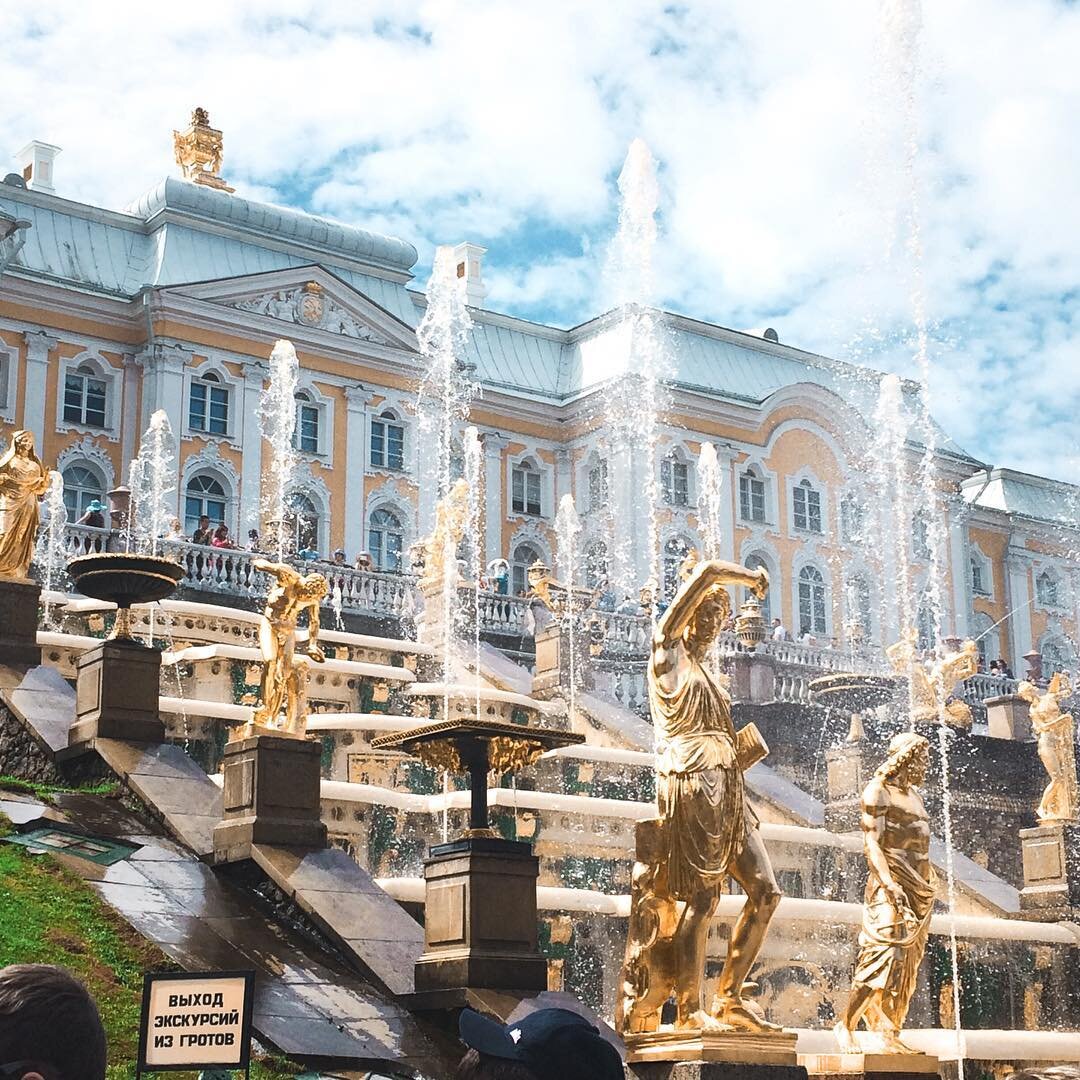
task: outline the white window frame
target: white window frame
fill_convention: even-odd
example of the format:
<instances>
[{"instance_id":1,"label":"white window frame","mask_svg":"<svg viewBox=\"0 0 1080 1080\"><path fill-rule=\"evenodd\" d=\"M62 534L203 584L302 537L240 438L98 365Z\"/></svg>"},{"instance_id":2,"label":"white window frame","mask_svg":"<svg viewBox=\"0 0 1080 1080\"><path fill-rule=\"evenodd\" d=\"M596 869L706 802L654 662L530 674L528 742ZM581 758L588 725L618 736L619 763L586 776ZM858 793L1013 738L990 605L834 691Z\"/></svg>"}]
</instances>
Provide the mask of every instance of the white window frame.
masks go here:
<instances>
[{"instance_id":1,"label":"white window frame","mask_svg":"<svg viewBox=\"0 0 1080 1080\"><path fill-rule=\"evenodd\" d=\"M693 471L689 462L679 446L671 449L661 457L659 464L659 475L661 498L665 505L675 508L687 509L694 505L693 490ZM684 471L685 479L685 500L681 501L676 498L677 487L675 475L676 466ZM665 465L669 471L669 482L665 484Z\"/></svg>"},{"instance_id":2,"label":"white window frame","mask_svg":"<svg viewBox=\"0 0 1080 1080\"><path fill-rule=\"evenodd\" d=\"M510 561L511 576L510 581L510 595L516 596L520 593L527 593L529 588L528 579L528 569L537 560L544 561L544 554L537 543L528 537L517 540L512 547ZM531 549L536 558L528 562L517 559L518 550L525 547Z\"/></svg>"},{"instance_id":3,"label":"white window frame","mask_svg":"<svg viewBox=\"0 0 1080 1080\"><path fill-rule=\"evenodd\" d=\"M820 576L824 591L824 630L810 629L811 635L819 639L832 640L832 605L830 577L815 560L810 559L799 563L793 569L792 579L793 613L794 613L792 634L798 641L803 636L800 586L803 580L802 575L805 570L812 569ZM811 605L813 605L813 598L811 594Z\"/></svg>"},{"instance_id":4,"label":"white window frame","mask_svg":"<svg viewBox=\"0 0 1080 1080\"><path fill-rule=\"evenodd\" d=\"M17 396L17 389L21 378L20 361L20 351L0 338L0 408L0 419L14 425L15 419Z\"/></svg>"},{"instance_id":5,"label":"white window frame","mask_svg":"<svg viewBox=\"0 0 1080 1080\"><path fill-rule=\"evenodd\" d=\"M810 475L800 475L792 478L789 484L790 530L793 534L823 536L827 534L827 501L823 487ZM797 524L797 494L803 494L805 499L805 525ZM810 527L814 516L811 512L811 495L816 499L818 528Z\"/></svg>"},{"instance_id":6,"label":"white window frame","mask_svg":"<svg viewBox=\"0 0 1080 1080\"><path fill-rule=\"evenodd\" d=\"M552 471L535 452L525 452L508 460L506 475L508 512L511 517L535 520L549 518L551 514L552 494L550 488ZM522 510L514 509L514 476L517 471L532 472L538 476L539 490L539 510L535 513L528 510L528 482L525 481L525 498L523 504L526 508Z\"/></svg>"},{"instance_id":7,"label":"white window frame","mask_svg":"<svg viewBox=\"0 0 1080 1080\"><path fill-rule=\"evenodd\" d=\"M61 471L61 476L69 470L75 468L82 468L96 478L100 491L96 497L104 504L108 490L108 480L103 474L101 469L93 462L85 458L74 458L63 463ZM76 507L76 516L72 517L70 508L68 508L69 522L74 523L85 511L85 507ZM70 491L80 490L69 486L65 482L65 506L67 502L67 496Z\"/></svg>"},{"instance_id":8,"label":"white window frame","mask_svg":"<svg viewBox=\"0 0 1080 1080\"><path fill-rule=\"evenodd\" d=\"M865 532L867 521L867 505L864 499L855 491L845 491L841 496L838 503L839 531L841 542L847 544L856 544L865 539ZM849 529L848 514L844 513L847 507L852 508L852 514L857 522L857 528Z\"/></svg>"},{"instance_id":9,"label":"white window frame","mask_svg":"<svg viewBox=\"0 0 1080 1080\"><path fill-rule=\"evenodd\" d=\"M1066 611L1068 606L1062 595L1065 580L1064 575L1057 571L1055 567L1043 564L1037 568L1033 576L1033 584L1035 599L1035 606L1041 610L1058 611ZM1045 599L1040 590L1040 579L1045 579L1053 585L1055 594L1052 600Z\"/></svg>"},{"instance_id":10,"label":"white window frame","mask_svg":"<svg viewBox=\"0 0 1080 1080\"><path fill-rule=\"evenodd\" d=\"M230 534L235 542L239 543L234 526L233 511L235 504L235 498L229 478L211 467L204 466L193 470L183 478L183 485L180 495L180 519L186 536L190 536L193 530L188 527L187 503L189 486L196 478L204 476L220 485L223 491L224 511L222 522L229 527ZM211 525L216 524L211 517ZM202 502L206 501L204 493Z\"/></svg>"},{"instance_id":11,"label":"white window frame","mask_svg":"<svg viewBox=\"0 0 1080 1080\"><path fill-rule=\"evenodd\" d=\"M183 405L183 423L185 433L190 437L200 437L204 439L223 439L231 443L238 443L238 432L243 428L238 422L239 403L243 400L240 387L240 381L233 378L218 364L204 363L199 369L190 371L185 379L185 389ZM227 416L224 432L215 432L195 427L191 422L191 411L193 388L196 384L224 390L227 395ZM209 388L206 401L209 406L210 399ZM206 375L212 375L213 379L207 379Z\"/></svg>"},{"instance_id":12,"label":"white window frame","mask_svg":"<svg viewBox=\"0 0 1080 1080\"><path fill-rule=\"evenodd\" d=\"M407 471L410 435L409 426L402 417L399 409L384 405L370 415L368 428L367 453L369 468L373 471L398 475ZM388 429L390 425L401 429L401 464L398 466L389 464L389 446ZM383 427L382 463L377 463L375 459L374 442L377 423Z\"/></svg>"},{"instance_id":13,"label":"white window frame","mask_svg":"<svg viewBox=\"0 0 1080 1080\"><path fill-rule=\"evenodd\" d=\"M302 380L297 388L296 431L293 448L307 459L318 459L327 464L332 464L333 450L333 400L326 397L312 384ZM317 449L313 450L300 448L300 439L302 410L305 406L316 410L318 418L318 430Z\"/></svg>"},{"instance_id":14,"label":"white window frame","mask_svg":"<svg viewBox=\"0 0 1080 1080\"><path fill-rule=\"evenodd\" d=\"M99 437L103 436L114 442L120 438L119 424L121 413L122 373L120 369L114 368L101 353L91 350L85 350L76 356L61 359L59 363L56 390L56 429L58 433L79 432ZM89 367L94 373L94 377L105 383L105 426L97 426L65 418L66 383L68 375L76 372L81 367ZM10 398L10 384L8 392Z\"/></svg>"},{"instance_id":15,"label":"white window frame","mask_svg":"<svg viewBox=\"0 0 1080 1080\"><path fill-rule=\"evenodd\" d=\"M775 527L776 517L774 510L773 495L775 477L757 461L745 461L737 469L736 477L738 509L738 524L752 528L756 526ZM763 519L743 516L742 479L745 475L763 484Z\"/></svg>"},{"instance_id":16,"label":"white window frame","mask_svg":"<svg viewBox=\"0 0 1080 1080\"><path fill-rule=\"evenodd\" d=\"M589 459L586 468L586 475L587 513L600 513L610 506L610 470L608 459L599 456ZM599 498L596 497L596 488L599 488ZM594 476L597 482L594 486Z\"/></svg>"},{"instance_id":17,"label":"white window frame","mask_svg":"<svg viewBox=\"0 0 1080 1080\"><path fill-rule=\"evenodd\" d=\"M986 556L978 546L973 544L970 549L967 571L972 598L992 599L994 595L993 565L991 560ZM976 566L979 571L982 588L978 590L975 586L975 572Z\"/></svg>"}]
</instances>

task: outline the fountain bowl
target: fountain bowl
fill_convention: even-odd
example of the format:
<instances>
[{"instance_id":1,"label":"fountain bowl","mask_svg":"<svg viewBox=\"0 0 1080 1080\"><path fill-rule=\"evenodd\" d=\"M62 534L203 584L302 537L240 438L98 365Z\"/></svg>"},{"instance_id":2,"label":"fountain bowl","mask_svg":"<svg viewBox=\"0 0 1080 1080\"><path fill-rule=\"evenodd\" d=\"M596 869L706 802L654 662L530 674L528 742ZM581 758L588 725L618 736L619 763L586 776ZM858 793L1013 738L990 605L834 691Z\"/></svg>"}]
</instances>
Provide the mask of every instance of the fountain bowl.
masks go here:
<instances>
[{"instance_id":1,"label":"fountain bowl","mask_svg":"<svg viewBox=\"0 0 1080 1080\"><path fill-rule=\"evenodd\" d=\"M174 591L185 573L184 567L173 560L161 557L126 553L96 553L77 557L70 561L67 568L76 590L91 598L115 603L119 610L113 634L114 638L130 638L130 621L129 610L132 604L143 604L161 600Z\"/></svg>"},{"instance_id":2,"label":"fountain bowl","mask_svg":"<svg viewBox=\"0 0 1080 1080\"><path fill-rule=\"evenodd\" d=\"M809 685L811 700L816 704L831 708L836 708L849 713L860 712L891 703L906 681L896 676L855 673L834 673L814 679Z\"/></svg>"}]
</instances>

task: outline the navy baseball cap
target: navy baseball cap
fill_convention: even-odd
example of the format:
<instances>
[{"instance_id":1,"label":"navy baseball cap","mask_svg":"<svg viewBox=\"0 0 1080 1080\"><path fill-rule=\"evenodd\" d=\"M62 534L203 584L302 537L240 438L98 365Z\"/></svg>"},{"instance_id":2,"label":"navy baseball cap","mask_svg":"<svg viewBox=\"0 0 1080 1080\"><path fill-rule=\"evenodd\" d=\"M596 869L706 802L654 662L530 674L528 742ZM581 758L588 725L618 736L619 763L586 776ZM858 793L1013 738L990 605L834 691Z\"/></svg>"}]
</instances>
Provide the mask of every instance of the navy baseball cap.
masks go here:
<instances>
[{"instance_id":1,"label":"navy baseball cap","mask_svg":"<svg viewBox=\"0 0 1080 1080\"><path fill-rule=\"evenodd\" d=\"M506 1026L470 1009L462 1010L459 1021L460 1037L469 1047L489 1056L520 1063L533 1072L539 1080L623 1080L624 1074L619 1051L600 1035L599 1030L584 1017L567 1009L551 1008L535 1011Z\"/></svg>"}]
</instances>

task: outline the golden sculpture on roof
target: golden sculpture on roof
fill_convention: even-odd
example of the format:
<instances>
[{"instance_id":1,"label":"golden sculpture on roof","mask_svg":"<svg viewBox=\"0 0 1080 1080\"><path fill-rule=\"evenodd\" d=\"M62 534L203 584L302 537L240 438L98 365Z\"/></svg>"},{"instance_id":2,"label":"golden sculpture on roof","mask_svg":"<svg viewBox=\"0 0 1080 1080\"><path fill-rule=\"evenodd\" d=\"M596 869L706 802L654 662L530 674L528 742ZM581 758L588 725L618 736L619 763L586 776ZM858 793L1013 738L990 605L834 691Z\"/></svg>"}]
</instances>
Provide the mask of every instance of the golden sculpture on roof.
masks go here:
<instances>
[{"instance_id":1,"label":"golden sculpture on roof","mask_svg":"<svg viewBox=\"0 0 1080 1080\"><path fill-rule=\"evenodd\" d=\"M918 787L924 780L930 764L928 740L912 732L904 732L891 739L887 758L862 792L862 826L864 850L869 869L857 959L847 1008L834 1030L843 1051L871 1050L881 1053L917 1053L899 1040L928 939L935 895L935 880L929 854L930 824ZM861 1020L872 1034L873 1047L861 1047L854 1036Z\"/></svg>"},{"instance_id":2,"label":"golden sculpture on roof","mask_svg":"<svg viewBox=\"0 0 1080 1080\"><path fill-rule=\"evenodd\" d=\"M51 471L42 464L35 451L33 434L26 430L16 430L8 448L0 457L0 576L28 581L30 567L34 554L39 521L39 501L49 488Z\"/></svg>"},{"instance_id":3,"label":"golden sculpture on roof","mask_svg":"<svg viewBox=\"0 0 1080 1080\"><path fill-rule=\"evenodd\" d=\"M183 132L173 130L175 158L185 178L199 184L230 193L234 191L220 176L223 154L223 138L221 130L210 127L208 110L198 107L193 110L190 126Z\"/></svg>"},{"instance_id":4,"label":"golden sculpture on roof","mask_svg":"<svg viewBox=\"0 0 1080 1080\"><path fill-rule=\"evenodd\" d=\"M1045 693L1040 695L1034 684L1026 681L1020 683L1016 694L1029 703L1029 717L1036 737L1039 757L1050 779L1036 812L1041 822L1048 824L1076 822L1080 809L1074 748L1075 730L1073 715L1061 712L1060 703L1073 693L1067 675L1058 672L1053 677Z\"/></svg>"},{"instance_id":5,"label":"golden sculpture on roof","mask_svg":"<svg viewBox=\"0 0 1080 1080\"><path fill-rule=\"evenodd\" d=\"M648 670L649 699L656 735L657 798L660 817L638 823L626 954L616 1018L633 1054L654 1054L656 1042L670 1043L671 1033L658 1032L662 1007L674 993L676 1037L707 1040L725 1033L778 1034L756 1004L743 996L747 978L781 896L755 816L746 799L743 772L769 752L753 724L734 730L729 693L709 672L704 662L709 647L731 610L726 585L742 586L763 598L768 588L768 573L715 559L695 564L656 626ZM730 875L742 886L747 898L732 931L727 958L709 1009L703 999L707 934L722 888Z\"/></svg>"},{"instance_id":6,"label":"golden sculpture on roof","mask_svg":"<svg viewBox=\"0 0 1080 1080\"><path fill-rule=\"evenodd\" d=\"M258 705L252 721L240 729L237 738L244 738L256 733L256 729L302 738L306 735L306 691L308 659L321 663L326 659L318 643L320 624L320 603L328 592L328 582L322 574L301 574L291 566L258 559L253 562L254 569L268 573L276 579L270 590L259 626L259 642L263 663ZM306 612L308 616L308 635L304 658L296 655L297 620Z\"/></svg>"}]
</instances>

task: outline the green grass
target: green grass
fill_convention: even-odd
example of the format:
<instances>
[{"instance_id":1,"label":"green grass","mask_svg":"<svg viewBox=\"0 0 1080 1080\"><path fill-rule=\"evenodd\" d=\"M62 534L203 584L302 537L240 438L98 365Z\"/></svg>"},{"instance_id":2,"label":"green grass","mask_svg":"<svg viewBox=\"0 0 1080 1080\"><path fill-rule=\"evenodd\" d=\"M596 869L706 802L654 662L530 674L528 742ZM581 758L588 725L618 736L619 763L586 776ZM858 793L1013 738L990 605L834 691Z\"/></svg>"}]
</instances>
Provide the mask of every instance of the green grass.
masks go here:
<instances>
[{"instance_id":1,"label":"green grass","mask_svg":"<svg viewBox=\"0 0 1080 1080\"><path fill-rule=\"evenodd\" d=\"M26 781L15 777L0 775L0 791L4 790L17 793L32 795L49 802L52 795L58 793L77 793L109 796L117 794L120 790L118 781L107 781L95 784L76 787L67 787Z\"/></svg>"},{"instance_id":2,"label":"green grass","mask_svg":"<svg viewBox=\"0 0 1080 1080\"><path fill-rule=\"evenodd\" d=\"M0 842L0 967L13 963L45 963L63 966L85 983L98 1005L107 1036L109 1051L108 1080L126 1080L133 1075L137 1050L143 974L146 970L178 970L177 966L101 901L91 886L48 855L31 855L25 848ZM251 1076L263 1080L300 1071L298 1067L280 1058L253 1060ZM0 837L11 832L10 822L0 814ZM195 1077L194 1073L161 1074L164 1080Z\"/></svg>"}]
</instances>

